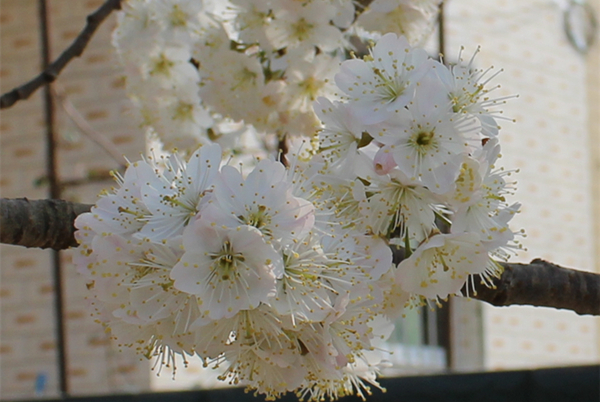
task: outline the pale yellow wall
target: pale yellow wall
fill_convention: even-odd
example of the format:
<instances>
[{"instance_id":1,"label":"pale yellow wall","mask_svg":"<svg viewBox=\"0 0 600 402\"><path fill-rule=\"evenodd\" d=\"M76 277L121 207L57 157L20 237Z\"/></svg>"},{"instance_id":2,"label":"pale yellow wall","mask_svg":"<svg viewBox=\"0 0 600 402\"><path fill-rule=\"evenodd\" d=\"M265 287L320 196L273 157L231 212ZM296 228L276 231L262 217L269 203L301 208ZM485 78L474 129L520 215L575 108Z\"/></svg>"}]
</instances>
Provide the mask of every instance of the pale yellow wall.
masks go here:
<instances>
[{"instance_id":1,"label":"pale yellow wall","mask_svg":"<svg viewBox=\"0 0 600 402\"><path fill-rule=\"evenodd\" d=\"M2 245L0 249L0 400L35 398L34 385L38 374L48 375L46 390L41 396L57 396L56 344L54 333L53 290L49 252ZM69 380L73 394L94 394L144 390L149 387L149 364L140 363L139 357L129 353L119 354L108 340L101 326L92 322L85 304L85 282L69 262L70 254L64 253L64 278L69 366ZM126 102L117 64L110 43L110 35L114 22L114 16L100 28L82 57L73 61L58 79L68 94L70 100L93 128L115 143L124 154L135 159L144 148L144 139L121 112ZM34 185L34 181L45 175L45 160L44 125L42 95L40 91L27 100L0 112L0 192L3 197L47 198L47 187ZM40 69L39 31L37 0L1 0L0 8L0 90L4 93L34 77ZM56 110L59 139L59 173L62 180L80 178L91 169L105 171L118 165L76 128L58 104ZM103 0L49 0L52 53L55 57L72 42L84 25L86 16L102 4ZM93 203L100 189L114 184L109 182L68 189L63 193L63 198Z\"/></svg>"},{"instance_id":2,"label":"pale yellow wall","mask_svg":"<svg viewBox=\"0 0 600 402\"><path fill-rule=\"evenodd\" d=\"M482 46L481 54L476 58L476 67L506 69L492 82L503 85L494 96L519 94L520 98L509 101L504 110L507 117L516 119L518 123L502 122L500 138L504 153L500 163L509 169L519 168L517 195L513 198L523 203L522 213L514 219L514 228L524 228L528 235L522 242L528 249L512 260L527 262L538 256L565 266L585 270L597 270L598 238L594 231L598 224L598 196L593 196L593 185L598 182L597 158L595 171L589 168L598 154L598 141L591 138L590 125L595 126L597 135L598 123L592 123L590 118L598 118L598 103L589 103L591 90L598 94L597 63L577 53L566 41L562 25L562 12L552 0L501 0L490 2L475 0L452 0L447 2L447 59L451 60L462 44L466 46L465 56L469 58L478 44ZM523 307L497 308L483 304L483 366L490 369L517 368L595 363L600 361L598 340L600 333L595 317L578 317L575 313L544 308Z\"/></svg>"},{"instance_id":3,"label":"pale yellow wall","mask_svg":"<svg viewBox=\"0 0 600 402\"><path fill-rule=\"evenodd\" d=\"M596 272L600 272L600 28L596 38L596 44L591 50L587 57L588 91L589 113L589 123L590 139L589 144L592 155L591 167L592 181L592 186L594 205L594 217L595 251ZM597 18L600 20L600 0L591 0L590 2L595 9ZM600 317L596 319L597 329L597 333L600 334ZM598 348L600 351L600 336L598 336Z\"/></svg>"}]
</instances>

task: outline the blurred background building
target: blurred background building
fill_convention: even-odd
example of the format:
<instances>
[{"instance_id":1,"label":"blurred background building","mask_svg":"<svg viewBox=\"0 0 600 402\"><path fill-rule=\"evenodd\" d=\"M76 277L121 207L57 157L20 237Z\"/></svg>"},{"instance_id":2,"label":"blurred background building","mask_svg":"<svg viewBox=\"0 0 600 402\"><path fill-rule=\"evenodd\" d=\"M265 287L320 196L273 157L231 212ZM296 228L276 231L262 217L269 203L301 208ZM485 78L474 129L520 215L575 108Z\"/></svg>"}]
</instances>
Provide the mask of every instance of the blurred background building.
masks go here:
<instances>
[{"instance_id":1,"label":"blurred background building","mask_svg":"<svg viewBox=\"0 0 600 402\"><path fill-rule=\"evenodd\" d=\"M473 0L447 0L444 11L446 60L455 60L462 45L466 59L481 45L475 64L477 68L493 67L506 70L491 82L501 84L496 96L520 94L504 107L505 116L518 122L502 121L503 165L508 169L520 169L516 199L523 204L522 212L513 221L513 229L526 229L525 247L513 261L526 262L538 257L569 267L600 273L600 42L585 54L570 42L565 31L564 12L582 3L574 0L498 0L490 3ZM454 298L446 310L408 315L390 340L395 374L455 370L470 371L544 367L600 363L600 318L581 317L572 312L530 307L496 308L476 301ZM99 191L114 184L107 173L122 164L118 154L135 160L144 150L144 137L127 114L127 103L118 64L110 43L110 34L115 22L114 15L102 25L83 54L66 68L55 84L54 118L58 141L58 170L63 199L93 204ZM51 252L2 245L0 251L0 400L59 396ZM216 374L203 372L198 364L178 370L176 382L168 372L157 378L151 371L151 364L130 353L119 353L100 326L91 320L85 304L86 284L70 263L71 252L62 252L68 385L71 395L102 394L213 386ZM43 92L38 90L30 99L0 112L0 196L6 197L46 198L48 193L45 142L46 123ZM0 91L4 93L34 77L42 66L38 0L0 0ZM56 58L76 37L85 24L85 17L99 7L104 0L47 0L51 58ZM108 139L118 150L117 158L96 142ZM600 0L588 0L599 18ZM577 20L570 35L577 46Z\"/></svg>"}]
</instances>

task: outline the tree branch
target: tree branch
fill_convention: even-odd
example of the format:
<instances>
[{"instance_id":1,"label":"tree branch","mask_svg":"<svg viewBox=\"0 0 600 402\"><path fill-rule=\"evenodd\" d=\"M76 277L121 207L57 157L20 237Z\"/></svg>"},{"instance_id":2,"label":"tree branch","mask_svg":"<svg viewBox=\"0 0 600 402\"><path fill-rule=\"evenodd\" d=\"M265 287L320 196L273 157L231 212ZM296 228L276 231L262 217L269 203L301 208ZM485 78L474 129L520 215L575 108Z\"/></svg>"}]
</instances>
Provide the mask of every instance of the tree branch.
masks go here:
<instances>
[{"instance_id":1,"label":"tree branch","mask_svg":"<svg viewBox=\"0 0 600 402\"><path fill-rule=\"evenodd\" d=\"M35 78L28 82L4 94L0 98L0 109L9 108L20 100L26 99L39 88L44 85L53 82L72 59L81 55L95 32L102 22L110 15L113 10L120 9L122 0L106 0L104 4L93 13L87 16L87 24L74 41L60 56Z\"/></svg>"},{"instance_id":2,"label":"tree branch","mask_svg":"<svg viewBox=\"0 0 600 402\"><path fill-rule=\"evenodd\" d=\"M539 259L534 259L529 264L511 263L502 263L504 271L500 278L493 281L495 288L490 288L481 283L475 283L476 293L473 298L489 303L495 306L524 305L529 305L571 310L581 315L600 315L600 274L570 269ZM463 287L463 294L467 290Z\"/></svg>"},{"instance_id":3,"label":"tree branch","mask_svg":"<svg viewBox=\"0 0 600 402\"><path fill-rule=\"evenodd\" d=\"M75 229L73 225L75 219L79 214L90 211L92 205L80 204L59 200L52 199L31 201L26 198L19 199L0 199L0 243L16 245L27 247L48 248L60 250L78 246L74 236Z\"/></svg>"},{"instance_id":4,"label":"tree branch","mask_svg":"<svg viewBox=\"0 0 600 402\"><path fill-rule=\"evenodd\" d=\"M600 274L569 269L540 259L535 259L530 264L510 263L502 263L504 271L500 278L493 280L495 288L489 288L481 283L474 283L475 291L469 290L470 297L498 306L521 305L539 306L571 310L579 314L600 316ZM72 223L79 214L90 211L91 205L74 203L58 200L0 199L0 243L29 247L52 248L58 250L77 246L74 236L75 229ZM395 261L402 258L399 252L395 252ZM468 293L465 285L463 294Z\"/></svg>"}]
</instances>

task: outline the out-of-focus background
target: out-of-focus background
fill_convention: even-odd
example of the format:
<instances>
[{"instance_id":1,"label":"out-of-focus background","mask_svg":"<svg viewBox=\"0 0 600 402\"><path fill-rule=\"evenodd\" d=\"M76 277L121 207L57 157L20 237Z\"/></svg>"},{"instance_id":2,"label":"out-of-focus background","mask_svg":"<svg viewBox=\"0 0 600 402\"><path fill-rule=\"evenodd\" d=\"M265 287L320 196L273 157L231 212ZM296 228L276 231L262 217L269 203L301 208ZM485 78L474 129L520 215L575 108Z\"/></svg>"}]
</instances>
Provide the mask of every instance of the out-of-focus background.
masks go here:
<instances>
[{"instance_id":1,"label":"out-of-focus background","mask_svg":"<svg viewBox=\"0 0 600 402\"><path fill-rule=\"evenodd\" d=\"M528 236L522 240L527 249L512 260L527 262L537 256L571 268L600 272L600 42L583 54L579 32L586 19L579 0L497 0L493 2L474 0L447 0L444 13L446 61L455 61L461 45L466 59L481 45L475 64L477 68L495 67L489 75L503 67L504 71L491 82L502 85L492 96L521 95L504 106L505 116L518 122L501 121L502 164L508 169L519 169L517 199L523 204L522 212L512 221L515 229L525 228ZM572 312L530 307L496 308L476 301L454 298L447 308L433 312L427 310L406 316L388 343L394 365L386 374L392 375L452 371L472 371L563 366L600 363L600 318L581 317ZM110 140L122 155L134 160L145 150L144 137L128 115L123 81L109 38L116 19L114 15L101 26L81 58L73 61L56 81L53 113L58 141L58 174L64 199L93 203L99 191L114 184L107 173L123 163L93 141ZM51 252L2 245L0 249L0 400L58 396L59 390ZM99 324L93 322L85 306L86 283L70 263L71 252L61 252L68 387L71 395L99 394L213 387L217 373L203 371L198 361L178 370L175 382L168 371L157 377L148 362L131 353L117 351ZM48 193L45 142L46 125L43 92L38 90L30 99L0 112L0 196L6 197L46 198ZM40 23L37 0L0 0L0 89L3 93L34 77L41 69ZM85 24L85 17L99 7L103 0L47 0L52 60L73 41ZM600 19L600 0L588 0L588 4ZM570 12L571 29L565 29L565 12ZM436 50L438 34L433 33L431 48Z\"/></svg>"}]
</instances>

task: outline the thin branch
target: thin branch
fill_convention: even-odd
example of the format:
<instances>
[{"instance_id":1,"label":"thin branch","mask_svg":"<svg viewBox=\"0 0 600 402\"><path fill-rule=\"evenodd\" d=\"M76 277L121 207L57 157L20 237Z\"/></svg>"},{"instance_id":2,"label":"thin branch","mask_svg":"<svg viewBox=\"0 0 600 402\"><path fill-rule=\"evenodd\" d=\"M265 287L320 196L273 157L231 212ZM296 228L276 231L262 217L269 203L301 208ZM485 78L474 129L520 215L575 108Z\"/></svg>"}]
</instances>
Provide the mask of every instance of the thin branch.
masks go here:
<instances>
[{"instance_id":1,"label":"thin branch","mask_svg":"<svg viewBox=\"0 0 600 402\"><path fill-rule=\"evenodd\" d=\"M476 294L469 290L471 297L497 306L520 305L529 305L571 310L579 314L600 316L600 274L569 269L536 258L530 264L503 263L504 271L500 278L494 280L494 289L479 283L474 283ZM73 223L78 214L90 211L91 205L73 203L59 200L0 199L0 242L28 247L53 248L57 250L76 246ZM394 252L395 263L402 259L401 248ZM467 293L464 287L463 294Z\"/></svg>"},{"instance_id":2,"label":"thin branch","mask_svg":"<svg viewBox=\"0 0 600 402\"><path fill-rule=\"evenodd\" d=\"M107 0L102 6L93 13L87 16L87 24L74 41L61 55L42 72L36 77L30 81L4 94L0 98L0 109L9 108L20 100L26 99L39 88L44 85L53 82L72 59L81 55L95 32L102 22L111 14L113 10L120 9L122 0Z\"/></svg>"},{"instance_id":3,"label":"thin branch","mask_svg":"<svg viewBox=\"0 0 600 402\"><path fill-rule=\"evenodd\" d=\"M61 188L76 187L96 183L105 183L109 182L112 184L114 184L115 179L113 175L114 170L88 170L85 177L79 179L63 180L60 183ZM122 167L124 168L118 170L118 172L123 173L127 167Z\"/></svg>"},{"instance_id":4,"label":"thin branch","mask_svg":"<svg viewBox=\"0 0 600 402\"><path fill-rule=\"evenodd\" d=\"M370 5L373 1L374 0L358 0L356 1L355 2L355 13L354 20L356 21L360 15L361 14L367 10Z\"/></svg>"},{"instance_id":5,"label":"thin branch","mask_svg":"<svg viewBox=\"0 0 600 402\"><path fill-rule=\"evenodd\" d=\"M124 159L123 155L113 143L101 133L95 130L74 106L65 93L64 89L60 85L56 88L53 88L53 94L72 121L79 129L84 134L92 141L103 149L118 163L120 168L125 168Z\"/></svg>"}]
</instances>

